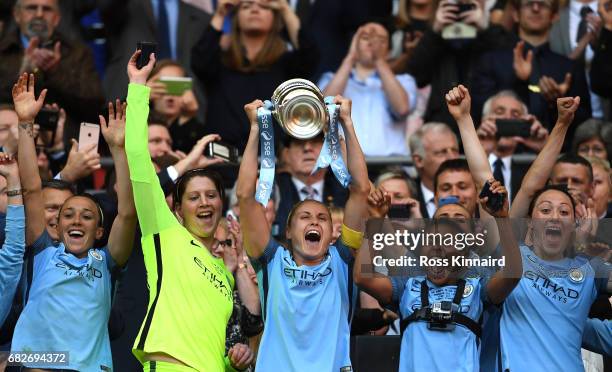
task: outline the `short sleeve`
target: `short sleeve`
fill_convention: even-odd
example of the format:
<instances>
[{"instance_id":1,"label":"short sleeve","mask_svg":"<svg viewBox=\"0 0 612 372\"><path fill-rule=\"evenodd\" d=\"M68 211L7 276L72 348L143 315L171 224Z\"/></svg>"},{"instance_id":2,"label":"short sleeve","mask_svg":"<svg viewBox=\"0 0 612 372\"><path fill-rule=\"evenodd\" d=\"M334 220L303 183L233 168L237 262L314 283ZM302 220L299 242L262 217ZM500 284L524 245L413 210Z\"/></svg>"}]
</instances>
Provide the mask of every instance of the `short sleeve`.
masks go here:
<instances>
[{"instance_id":1,"label":"short sleeve","mask_svg":"<svg viewBox=\"0 0 612 372\"><path fill-rule=\"evenodd\" d=\"M118 266L114 259L113 258L108 248L108 246L104 246L101 250L105 256L105 260L107 267L108 271L112 273Z\"/></svg>"},{"instance_id":2,"label":"short sleeve","mask_svg":"<svg viewBox=\"0 0 612 372\"><path fill-rule=\"evenodd\" d=\"M343 239L337 239L334 245L343 261L348 265L349 265L354 261L354 257L351 252L351 248L347 247L343 241L341 240Z\"/></svg>"},{"instance_id":3,"label":"short sleeve","mask_svg":"<svg viewBox=\"0 0 612 372\"><path fill-rule=\"evenodd\" d=\"M34 250L34 255L36 255L40 253L45 249L51 246L55 246L56 244L48 233L46 229L44 229L43 232L36 240L31 246Z\"/></svg>"},{"instance_id":4,"label":"short sleeve","mask_svg":"<svg viewBox=\"0 0 612 372\"><path fill-rule=\"evenodd\" d=\"M278 241L271 237L270 238L267 245L264 250L262 256L258 258L259 263L262 264L267 264L273 259L276 252L281 245Z\"/></svg>"},{"instance_id":5,"label":"short sleeve","mask_svg":"<svg viewBox=\"0 0 612 372\"><path fill-rule=\"evenodd\" d=\"M389 278L392 285L392 303L397 304L401 301L406 285L410 277L402 276L393 276Z\"/></svg>"},{"instance_id":6,"label":"short sleeve","mask_svg":"<svg viewBox=\"0 0 612 372\"><path fill-rule=\"evenodd\" d=\"M610 275L611 269L611 265L598 257L597 257L590 260L590 264L594 271L595 275L595 288L599 296L600 295L609 295L608 290L608 283Z\"/></svg>"},{"instance_id":7,"label":"short sleeve","mask_svg":"<svg viewBox=\"0 0 612 372\"><path fill-rule=\"evenodd\" d=\"M330 72L325 72L319 80L318 85L318 86L321 90L321 91L325 90L325 89L329 83L330 83L334 76L334 73Z\"/></svg>"},{"instance_id":8,"label":"short sleeve","mask_svg":"<svg viewBox=\"0 0 612 372\"><path fill-rule=\"evenodd\" d=\"M489 305L493 303L489 300L487 289L489 278L488 276L481 276L478 281L480 288L480 299L484 305L485 304Z\"/></svg>"}]
</instances>

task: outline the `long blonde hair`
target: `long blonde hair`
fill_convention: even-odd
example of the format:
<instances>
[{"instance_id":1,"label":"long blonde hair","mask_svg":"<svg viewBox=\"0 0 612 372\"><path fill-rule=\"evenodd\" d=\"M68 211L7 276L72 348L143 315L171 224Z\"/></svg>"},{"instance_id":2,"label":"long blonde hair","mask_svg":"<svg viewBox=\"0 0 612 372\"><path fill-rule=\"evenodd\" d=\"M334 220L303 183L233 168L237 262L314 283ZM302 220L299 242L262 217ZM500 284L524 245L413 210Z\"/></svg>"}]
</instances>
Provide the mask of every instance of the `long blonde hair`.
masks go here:
<instances>
[{"instance_id":1,"label":"long blonde hair","mask_svg":"<svg viewBox=\"0 0 612 372\"><path fill-rule=\"evenodd\" d=\"M250 72L265 69L275 63L286 51L286 44L281 35L283 24L279 11L273 10L273 21L272 28L268 34L265 42L262 48L252 61L248 61L245 54L245 50L240 40L241 31L239 27L238 16L239 10L237 10L232 17L232 27L230 37L230 48L224 53L223 60L224 64L233 69L243 72Z\"/></svg>"}]
</instances>

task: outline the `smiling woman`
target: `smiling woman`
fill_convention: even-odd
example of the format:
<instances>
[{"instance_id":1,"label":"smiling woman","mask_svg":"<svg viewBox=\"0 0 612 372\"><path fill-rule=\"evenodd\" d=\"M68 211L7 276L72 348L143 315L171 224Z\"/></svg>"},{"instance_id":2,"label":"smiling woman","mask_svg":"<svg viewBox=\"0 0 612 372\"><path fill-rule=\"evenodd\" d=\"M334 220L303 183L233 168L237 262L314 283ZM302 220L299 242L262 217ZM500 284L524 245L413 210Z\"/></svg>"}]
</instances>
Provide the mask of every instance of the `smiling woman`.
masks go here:
<instances>
[{"instance_id":1,"label":"smiling woman","mask_svg":"<svg viewBox=\"0 0 612 372\"><path fill-rule=\"evenodd\" d=\"M222 181L216 173L203 169L195 169L187 172L177 180L173 197L175 211L180 223L167 204L147 147L147 122L151 89L144 85L156 61L152 53L149 64L140 69L136 68L136 60L140 52L135 52L128 65L129 79L126 142L126 149L138 218L142 234L142 245L150 296L148 310L132 352L143 365L145 371L201 371L220 372L233 368L244 369L252 361L236 357L236 351L228 353L235 358L225 357L226 326L233 309L234 268L225 265L223 259L215 257L211 252L218 243L214 237L221 217L224 195ZM209 142L219 136L212 135L204 138Z\"/></svg>"},{"instance_id":2,"label":"smiling woman","mask_svg":"<svg viewBox=\"0 0 612 372\"><path fill-rule=\"evenodd\" d=\"M29 351L69 352L67 370L83 370L112 369L112 362L108 329L107 325L111 306L111 272L125 264L131 252L136 223L136 213L133 201L124 146L125 105L117 101L115 106L109 102L109 121L100 116L101 130L110 149L115 165L117 177L118 212L109 236L108 246L98 249L93 245L103 234L103 218L101 210L95 199L88 195L70 196L61 207L57 221L57 236L52 237L48 231L43 202L42 184L38 171L34 141L33 121L42 106L46 93L44 89L37 101L34 95L34 75L23 74L13 88L13 98L19 121L18 159L20 165L20 177L23 181L25 209L28 220L26 231L26 243L33 248L33 277L27 304L23 310L16 325L10 351L18 353ZM44 365L24 363L25 367L49 367ZM92 340L86 344L78 340Z\"/></svg>"}]
</instances>

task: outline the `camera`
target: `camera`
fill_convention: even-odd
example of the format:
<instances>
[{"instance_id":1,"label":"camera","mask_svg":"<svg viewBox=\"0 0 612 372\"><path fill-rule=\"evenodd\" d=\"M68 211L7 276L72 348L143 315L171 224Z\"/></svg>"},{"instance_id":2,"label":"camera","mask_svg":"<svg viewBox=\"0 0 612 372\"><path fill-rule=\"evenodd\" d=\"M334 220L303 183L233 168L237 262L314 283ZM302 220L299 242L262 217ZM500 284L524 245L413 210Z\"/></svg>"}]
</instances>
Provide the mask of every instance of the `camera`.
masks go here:
<instances>
[{"instance_id":1,"label":"camera","mask_svg":"<svg viewBox=\"0 0 612 372\"><path fill-rule=\"evenodd\" d=\"M453 322L453 313L458 310L458 306L451 301L440 301L442 302L433 303L430 308L428 325L428 329L434 330L445 331L450 331L454 330L455 326Z\"/></svg>"}]
</instances>

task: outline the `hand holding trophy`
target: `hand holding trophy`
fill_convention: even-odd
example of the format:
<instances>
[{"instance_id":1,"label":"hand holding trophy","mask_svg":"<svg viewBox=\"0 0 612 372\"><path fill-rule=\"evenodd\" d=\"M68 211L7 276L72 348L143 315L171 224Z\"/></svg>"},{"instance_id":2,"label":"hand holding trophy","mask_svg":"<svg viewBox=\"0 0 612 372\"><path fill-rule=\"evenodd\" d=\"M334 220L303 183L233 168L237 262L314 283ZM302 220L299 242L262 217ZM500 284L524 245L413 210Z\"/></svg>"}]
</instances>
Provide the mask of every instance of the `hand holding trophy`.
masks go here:
<instances>
[{"instance_id":1,"label":"hand holding trophy","mask_svg":"<svg viewBox=\"0 0 612 372\"><path fill-rule=\"evenodd\" d=\"M324 167L330 166L337 179L346 188L351 179L342 157L338 131L338 123L339 106L333 102L334 97L325 97L316 85L306 79L291 79L283 83L276 88L270 101L265 101L263 107L258 108L257 115L259 127L261 158L260 176L257 183L256 199L265 206L273 189L275 167L274 134L272 117L288 135L298 139L308 139L316 137L324 130L325 134L324 143L313 173Z\"/></svg>"}]
</instances>

